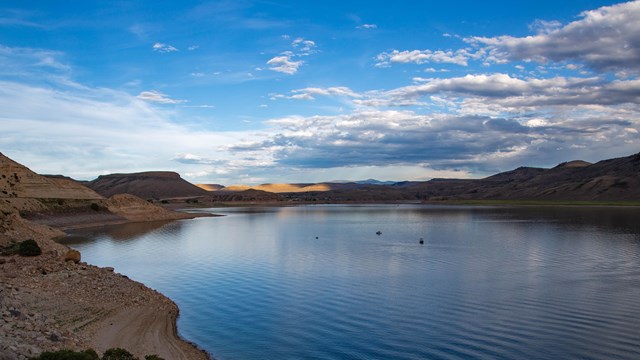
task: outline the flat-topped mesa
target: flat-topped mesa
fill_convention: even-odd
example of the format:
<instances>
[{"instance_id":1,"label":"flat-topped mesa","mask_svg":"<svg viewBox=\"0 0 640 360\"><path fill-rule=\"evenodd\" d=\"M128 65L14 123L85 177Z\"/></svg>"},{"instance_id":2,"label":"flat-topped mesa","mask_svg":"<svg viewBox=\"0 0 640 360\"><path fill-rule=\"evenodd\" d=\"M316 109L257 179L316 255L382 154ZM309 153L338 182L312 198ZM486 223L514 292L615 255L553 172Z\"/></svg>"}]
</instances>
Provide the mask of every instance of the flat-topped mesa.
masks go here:
<instances>
[{"instance_id":1,"label":"flat-topped mesa","mask_svg":"<svg viewBox=\"0 0 640 360\"><path fill-rule=\"evenodd\" d=\"M169 171L147 171L149 172L127 173L117 173L104 175L100 175L97 179L106 178L118 178L126 177L149 178L154 178L177 179L181 179L181 176L177 172Z\"/></svg>"},{"instance_id":2,"label":"flat-topped mesa","mask_svg":"<svg viewBox=\"0 0 640 360\"><path fill-rule=\"evenodd\" d=\"M148 171L150 172L126 173L119 173L106 175L102 175L95 179L86 183L87 186L103 196L108 197L118 194L131 194L146 199L161 199L206 196L208 192L182 179L178 173L169 171Z\"/></svg>"},{"instance_id":3,"label":"flat-topped mesa","mask_svg":"<svg viewBox=\"0 0 640 360\"><path fill-rule=\"evenodd\" d=\"M56 176L52 177L47 177L37 174L25 166L18 163L12 160L0 153L0 198L52 199L103 199L103 197L94 191L68 178L60 177Z\"/></svg>"}]
</instances>

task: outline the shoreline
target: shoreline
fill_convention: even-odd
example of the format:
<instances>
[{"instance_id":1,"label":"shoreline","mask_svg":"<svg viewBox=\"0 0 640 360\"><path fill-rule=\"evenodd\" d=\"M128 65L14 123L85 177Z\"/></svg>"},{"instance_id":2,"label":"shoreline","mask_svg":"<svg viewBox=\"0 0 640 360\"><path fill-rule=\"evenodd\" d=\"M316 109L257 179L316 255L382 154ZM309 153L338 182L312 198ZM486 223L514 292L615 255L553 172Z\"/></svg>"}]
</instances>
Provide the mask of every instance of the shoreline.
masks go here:
<instances>
[{"instance_id":1,"label":"shoreline","mask_svg":"<svg viewBox=\"0 0 640 360\"><path fill-rule=\"evenodd\" d=\"M172 299L143 283L139 283L145 288L152 291L168 301L170 305L163 314L158 314L158 308L146 306L125 307L96 325L96 329L91 341L95 350L101 353L110 348L119 347L127 349L142 359L145 355L156 354L166 359L199 359L189 347L194 349L209 360L213 359L211 355L195 343L179 335L177 321L181 311L178 306ZM201 217L213 217L217 215L204 213L190 213L178 210L173 210L174 219L148 220L106 219L99 216L95 216L88 220L85 218L78 222L78 218L74 216L64 221L65 225L56 228L65 232L66 236L70 235L67 231L97 229L105 227L142 223L151 223L166 224L181 220L189 220ZM50 218L60 220L60 216L55 215ZM120 275L128 280L138 282L129 279L126 275ZM51 239L59 244L58 239ZM101 269L112 270L107 267ZM147 336L150 332L154 336Z\"/></svg>"},{"instance_id":2,"label":"shoreline","mask_svg":"<svg viewBox=\"0 0 640 360\"><path fill-rule=\"evenodd\" d=\"M69 233L63 233L61 229L67 230L158 221L164 222L208 216L201 214L171 212L157 219L152 216L141 219L116 218L111 215L89 213L84 217L79 214L46 214L30 221L21 218L17 212L1 219L0 246L4 246L30 238L35 239L42 250L41 256L25 257L17 255L0 255L0 352L8 359L24 359L38 355L44 351L55 351L65 349L80 351L91 348L101 353L110 348L122 347L142 359L147 355L155 354L166 359L184 359L211 360L211 356L196 344L181 337L178 332L177 321L179 314L179 307L170 299L156 290L116 272L110 267L101 268L84 262L67 259L71 249L58 241Z\"/></svg>"}]
</instances>

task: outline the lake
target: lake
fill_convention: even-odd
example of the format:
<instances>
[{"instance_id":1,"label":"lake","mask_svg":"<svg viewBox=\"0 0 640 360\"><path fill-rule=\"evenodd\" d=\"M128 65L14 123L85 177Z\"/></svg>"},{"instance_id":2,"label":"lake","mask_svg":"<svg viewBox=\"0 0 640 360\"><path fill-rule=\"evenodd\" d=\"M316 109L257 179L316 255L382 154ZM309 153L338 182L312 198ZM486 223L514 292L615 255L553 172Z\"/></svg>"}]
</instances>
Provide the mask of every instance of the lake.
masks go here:
<instances>
[{"instance_id":1,"label":"lake","mask_svg":"<svg viewBox=\"0 0 640 360\"><path fill-rule=\"evenodd\" d=\"M180 306L179 333L221 359L640 359L640 209L608 207L502 207L409 205L321 205L292 207L225 208L203 210L227 216L173 222L137 224L78 231L65 242L82 253L83 262L110 267L167 295Z\"/></svg>"}]
</instances>

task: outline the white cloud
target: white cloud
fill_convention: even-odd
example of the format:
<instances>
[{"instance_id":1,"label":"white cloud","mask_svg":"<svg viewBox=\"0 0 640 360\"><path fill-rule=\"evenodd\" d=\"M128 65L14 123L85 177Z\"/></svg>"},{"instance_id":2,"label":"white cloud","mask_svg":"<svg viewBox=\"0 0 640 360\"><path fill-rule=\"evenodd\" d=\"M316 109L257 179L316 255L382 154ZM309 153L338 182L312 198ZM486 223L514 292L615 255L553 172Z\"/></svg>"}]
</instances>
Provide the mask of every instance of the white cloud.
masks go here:
<instances>
[{"instance_id":1,"label":"white cloud","mask_svg":"<svg viewBox=\"0 0 640 360\"><path fill-rule=\"evenodd\" d=\"M314 41L310 40L306 40L303 38L297 38L291 44L294 49L295 47L297 51L296 54L298 56L305 56L309 55L314 52L314 48L316 47L316 43Z\"/></svg>"},{"instance_id":2,"label":"white cloud","mask_svg":"<svg viewBox=\"0 0 640 360\"><path fill-rule=\"evenodd\" d=\"M416 77L412 80L418 84L398 88L387 91L367 92L363 98L354 100L355 104L375 107L404 106L421 104L420 98L435 94L442 94L459 100L460 104L468 103L489 102L492 107L504 106L504 110L512 111L520 107L524 110L533 107L551 106L606 105L614 106L626 104L640 104L640 80L621 80L610 82L598 77L583 78L575 77L558 77L543 79L528 78L522 79L499 73L485 75L468 75L461 77L434 79Z\"/></svg>"},{"instance_id":3,"label":"white cloud","mask_svg":"<svg viewBox=\"0 0 640 360\"><path fill-rule=\"evenodd\" d=\"M529 29L539 34L547 34L552 32L562 27L562 23L558 21L549 21L538 19L533 23L529 25Z\"/></svg>"},{"instance_id":4,"label":"white cloud","mask_svg":"<svg viewBox=\"0 0 640 360\"><path fill-rule=\"evenodd\" d=\"M536 35L524 37L503 36L495 37L469 37L464 40L471 44L484 47L487 63L502 63L521 60L534 61L539 63L573 61L581 62L598 71L630 71L636 74L640 73L640 41L638 35L640 31L640 1L632 1L580 13L581 18L564 26L560 26L557 22L538 22Z\"/></svg>"},{"instance_id":5,"label":"white cloud","mask_svg":"<svg viewBox=\"0 0 640 360\"><path fill-rule=\"evenodd\" d=\"M198 49L201 47L198 45L191 45L193 46L189 46L188 49L189 51L193 51Z\"/></svg>"},{"instance_id":6,"label":"white cloud","mask_svg":"<svg viewBox=\"0 0 640 360\"><path fill-rule=\"evenodd\" d=\"M89 88L56 90L4 81L0 81L0 106L3 110L0 116L0 146L7 155L41 173L60 173L81 179L91 179L101 174L116 172L129 172L164 169L186 170L190 168L172 165L170 160L178 153L194 154L212 152L218 147L235 142L239 137L250 138L247 134L205 132L192 130L172 122L171 115L155 108L133 96L119 91ZM221 158L229 155L220 153Z\"/></svg>"},{"instance_id":7,"label":"white cloud","mask_svg":"<svg viewBox=\"0 0 640 360\"><path fill-rule=\"evenodd\" d=\"M303 63L303 61L295 61L291 59L293 55L287 54L274 57L268 61L267 60L267 65L270 65L271 70L292 75L296 73L298 69Z\"/></svg>"},{"instance_id":8,"label":"white cloud","mask_svg":"<svg viewBox=\"0 0 640 360\"><path fill-rule=\"evenodd\" d=\"M323 88L310 87L306 88L300 89L290 91L293 94L287 98L296 99L313 100L315 96L341 96L353 98L360 98L363 96L346 87L333 87Z\"/></svg>"},{"instance_id":9,"label":"white cloud","mask_svg":"<svg viewBox=\"0 0 640 360\"><path fill-rule=\"evenodd\" d=\"M297 38L291 43L292 51L287 51L283 52L279 55L274 57L267 61L267 65L270 65L269 69L275 71L291 75L296 74L298 70L305 62L301 60L293 60L295 58L308 56L316 52L316 42L302 38ZM288 34L282 38L289 40Z\"/></svg>"},{"instance_id":10,"label":"white cloud","mask_svg":"<svg viewBox=\"0 0 640 360\"><path fill-rule=\"evenodd\" d=\"M0 74L13 76L18 75L28 75L28 74L41 76L45 74L48 76L52 75L52 69L56 75L62 74L66 74L71 71L71 67L64 61L65 54L61 52L52 50L4 46L0 44Z\"/></svg>"},{"instance_id":11,"label":"white cloud","mask_svg":"<svg viewBox=\"0 0 640 360\"><path fill-rule=\"evenodd\" d=\"M178 51L178 49L170 45L158 42L156 42L153 46L153 51L155 51L161 53L167 53L174 52Z\"/></svg>"},{"instance_id":12,"label":"white cloud","mask_svg":"<svg viewBox=\"0 0 640 360\"><path fill-rule=\"evenodd\" d=\"M389 66L393 63L412 63L416 64L433 63L449 63L464 66L468 66L468 61L471 56L466 50L461 50L453 51L449 50L445 51L439 50L434 51L430 50L421 50L403 51L393 50L390 52L383 52L376 56L376 66L381 67L385 67Z\"/></svg>"},{"instance_id":13,"label":"white cloud","mask_svg":"<svg viewBox=\"0 0 640 360\"><path fill-rule=\"evenodd\" d=\"M376 29L379 27L375 24L364 24L359 26L355 27L358 29Z\"/></svg>"},{"instance_id":14,"label":"white cloud","mask_svg":"<svg viewBox=\"0 0 640 360\"><path fill-rule=\"evenodd\" d=\"M176 104L186 102L185 100L177 100L169 98L167 95L162 93L155 90L149 91L144 91L139 94L136 98L146 101L153 102L165 104Z\"/></svg>"}]
</instances>

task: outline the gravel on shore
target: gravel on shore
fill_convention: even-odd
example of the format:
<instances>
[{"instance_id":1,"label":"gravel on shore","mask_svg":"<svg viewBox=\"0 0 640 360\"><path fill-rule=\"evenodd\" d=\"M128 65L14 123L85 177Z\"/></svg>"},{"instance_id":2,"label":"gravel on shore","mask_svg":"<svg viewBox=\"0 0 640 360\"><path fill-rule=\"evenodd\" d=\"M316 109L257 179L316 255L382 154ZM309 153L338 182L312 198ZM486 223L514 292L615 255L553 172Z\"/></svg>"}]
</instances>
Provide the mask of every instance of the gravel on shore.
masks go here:
<instances>
[{"instance_id":1,"label":"gravel on shore","mask_svg":"<svg viewBox=\"0 0 640 360\"><path fill-rule=\"evenodd\" d=\"M80 350L92 348L100 353L109 348L122 347L139 357L155 354L166 359L209 359L209 355L179 337L176 330L178 307L169 299L158 292L115 272L113 268L101 268L79 261L67 260L69 248L51 239L52 234L60 234L56 230L20 219L12 214L13 219L4 215L0 225L0 247L29 238L35 239L44 252L40 256L24 257L18 255L0 256L0 360L27 359L44 351L54 351L63 349Z\"/></svg>"}]
</instances>

